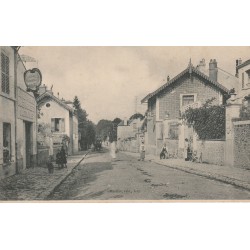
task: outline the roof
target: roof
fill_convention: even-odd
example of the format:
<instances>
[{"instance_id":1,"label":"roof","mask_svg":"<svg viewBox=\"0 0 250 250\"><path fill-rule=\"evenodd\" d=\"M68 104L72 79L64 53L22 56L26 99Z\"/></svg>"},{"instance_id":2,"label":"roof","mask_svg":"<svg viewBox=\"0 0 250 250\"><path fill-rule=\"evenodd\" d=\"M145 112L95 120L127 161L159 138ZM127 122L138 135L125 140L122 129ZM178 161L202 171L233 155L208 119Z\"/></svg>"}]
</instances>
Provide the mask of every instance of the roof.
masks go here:
<instances>
[{"instance_id":1,"label":"roof","mask_svg":"<svg viewBox=\"0 0 250 250\"><path fill-rule=\"evenodd\" d=\"M66 109L71 112L74 112L74 109L68 105L63 101L54 96L51 92L47 91L45 92L37 98L37 100L38 106L42 101L42 100L46 98L50 98L57 103Z\"/></svg>"},{"instance_id":2,"label":"roof","mask_svg":"<svg viewBox=\"0 0 250 250\"><path fill-rule=\"evenodd\" d=\"M239 85L239 79L235 76L224 70L218 67L217 81L220 83L222 83L224 87L225 87L230 90L231 89L236 88L234 89L238 89Z\"/></svg>"},{"instance_id":3,"label":"roof","mask_svg":"<svg viewBox=\"0 0 250 250\"><path fill-rule=\"evenodd\" d=\"M229 89L225 87L221 84L211 79L205 74L200 71L193 66L191 62L190 62L187 68L169 81L163 85L155 91L149 94L141 100L142 103L146 102L153 97L154 97L159 93L168 87L173 84L179 79L185 75L194 73L199 76L201 77L209 83L220 90L222 92L226 94L227 93L229 93Z\"/></svg>"},{"instance_id":4,"label":"roof","mask_svg":"<svg viewBox=\"0 0 250 250\"><path fill-rule=\"evenodd\" d=\"M249 64L250 64L250 59L246 61L236 67L236 69L239 69Z\"/></svg>"}]
</instances>

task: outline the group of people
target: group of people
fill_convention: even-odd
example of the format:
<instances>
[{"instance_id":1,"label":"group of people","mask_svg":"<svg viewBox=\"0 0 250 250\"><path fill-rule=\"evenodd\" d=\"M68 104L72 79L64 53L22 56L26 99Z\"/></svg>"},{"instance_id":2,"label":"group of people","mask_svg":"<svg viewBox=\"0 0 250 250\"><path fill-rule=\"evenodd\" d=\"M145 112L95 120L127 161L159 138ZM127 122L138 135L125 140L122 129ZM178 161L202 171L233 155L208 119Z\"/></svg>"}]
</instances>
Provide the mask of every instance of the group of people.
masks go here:
<instances>
[{"instance_id":1,"label":"group of people","mask_svg":"<svg viewBox=\"0 0 250 250\"><path fill-rule=\"evenodd\" d=\"M67 156L66 152L64 148L64 146L62 146L60 150L56 155L56 163L58 166L58 168L67 168ZM48 171L51 174L53 174L54 170L53 159L53 155L49 155L47 163Z\"/></svg>"},{"instance_id":2,"label":"group of people","mask_svg":"<svg viewBox=\"0 0 250 250\"><path fill-rule=\"evenodd\" d=\"M190 159L190 155L192 154L192 152L189 140L186 137L184 147L184 157L185 161L191 160ZM160 153L160 159L164 159L169 158L169 151L167 146L166 143L164 143ZM139 150L140 156L138 160L140 161L144 161L145 157L146 148L145 147L144 141L141 141L140 147ZM110 152L112 159L115 159L116 157L116 147L115 142L112 142Z\"/></svg>"}]
</instances>

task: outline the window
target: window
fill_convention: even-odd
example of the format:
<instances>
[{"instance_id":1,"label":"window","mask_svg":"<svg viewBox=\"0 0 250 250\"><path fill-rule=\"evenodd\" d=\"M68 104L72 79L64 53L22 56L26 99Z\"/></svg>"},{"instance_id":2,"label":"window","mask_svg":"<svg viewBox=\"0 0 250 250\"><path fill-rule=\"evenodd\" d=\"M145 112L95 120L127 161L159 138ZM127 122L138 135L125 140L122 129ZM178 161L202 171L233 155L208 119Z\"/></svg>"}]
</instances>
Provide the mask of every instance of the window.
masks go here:
<instances>
[{"instance_id":1,"label":"window","mask_svg":"<svg viewBox=\"0 0 250 250\"><path fill-rule=\"evenodd\" d=\"M248 70L246 71L248 78L247 76L248 79L247 84L250 84L250 70Z\"/></svg>"},{"instance_id":2,"label":"window","mask_svg":"<svg viewBox=\"0 0 250 250\"><path fill-rule=\"evenodd\" d=\"M2 92L7 93L5 94L9 94L10 93L9 82L9 58L3 53L1 53L1 86Z\"/></svg>"},{"instance_id":3,"label":"window","mask_svg":"<svg viewBox=\"0 0 250 250\"><path fill-rule=\"evenodd\" d=\"M188 105L192 103L194 103L194 95L183 95L182 98L182 106L184 106Z\"/></svg>"},{"instance_id":4,"label":"window","mask_svg":"<svg viewBox=\"0 0 250 250\"><path fill-rule=\"evenodd\" d=\"M5 164L10 162L11 160L11 124L7 123L3 123L3 163L5 163Z\"/></svg>"},{"instance_id":5,"label":"window","mask_svg":"<svg viewBox=\"0 0 250 250\"><path fill-rule=\"evenodd\" d=\"M50 103L46 103L46 107L49 108L51 106Z\"/></svg>"},{"instance_id":6,"label":"window","mask_svg":"<svg viewBox=\"0 0 250 250\"><path fill-rule=\"evenodd\" d=\"M64 118L52 118L51 121L51 131L54 132L65 132L65 123Z\"/></svg>"}]
</instances>

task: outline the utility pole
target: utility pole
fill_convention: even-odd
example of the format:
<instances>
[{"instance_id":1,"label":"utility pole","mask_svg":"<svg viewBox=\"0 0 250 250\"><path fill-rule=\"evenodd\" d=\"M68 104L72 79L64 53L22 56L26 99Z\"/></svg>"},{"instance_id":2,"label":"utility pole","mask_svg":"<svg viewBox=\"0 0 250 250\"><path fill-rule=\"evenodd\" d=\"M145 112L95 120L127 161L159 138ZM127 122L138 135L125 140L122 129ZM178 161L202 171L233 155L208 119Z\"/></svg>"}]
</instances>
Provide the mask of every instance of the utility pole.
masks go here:
<instances>
[{"instance_id":1,"label":"utility pole","mask_svg":"<svg viewBox=\"0 0 250 250\"><path fill-rule=\"evenodd\" d=\"M138 96L135 96L135 113L137 113L137 106Z\"/></svg>"}]
</instances>

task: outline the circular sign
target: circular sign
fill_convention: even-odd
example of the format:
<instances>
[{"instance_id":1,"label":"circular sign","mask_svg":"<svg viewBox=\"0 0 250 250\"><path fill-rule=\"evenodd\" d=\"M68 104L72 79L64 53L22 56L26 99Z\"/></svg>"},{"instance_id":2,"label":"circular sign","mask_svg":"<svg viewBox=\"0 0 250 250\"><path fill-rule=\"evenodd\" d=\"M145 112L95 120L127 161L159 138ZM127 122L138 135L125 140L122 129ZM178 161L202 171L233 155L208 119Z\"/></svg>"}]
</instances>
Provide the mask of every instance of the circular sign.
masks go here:
<instances>
[{"instance_id":1,"label":"circular sign","mask_svg":"<svg viewBox=\"0 0 250 250\"><path fill-rule=\"evenodd\" d=\"M24 73L24 80L26 85L28 89L32 91L36 91L41 84L42 80L42 75L39 69L38 68L34 68L32 69L26 70Z\"/></svg>"}]
</instances>

